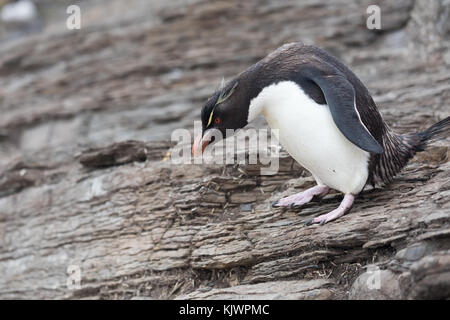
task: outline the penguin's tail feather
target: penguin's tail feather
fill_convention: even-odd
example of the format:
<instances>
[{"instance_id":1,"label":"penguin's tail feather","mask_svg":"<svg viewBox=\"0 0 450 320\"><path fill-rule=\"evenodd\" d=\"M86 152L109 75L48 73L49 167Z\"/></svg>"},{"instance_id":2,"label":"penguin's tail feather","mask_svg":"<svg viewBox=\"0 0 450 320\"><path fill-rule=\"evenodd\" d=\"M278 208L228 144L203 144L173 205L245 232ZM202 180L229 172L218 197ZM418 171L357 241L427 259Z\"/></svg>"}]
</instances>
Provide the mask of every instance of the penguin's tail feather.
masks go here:
<instances>
[{"instance_id":1,"label":"penguin's tail feather","mask_svg":"<svg viewBox=\"0 0 450 320\"><path fill-rule=\"evenodd\" d=\"M397 134L387 127L382 142L384 150L382 154L373 156L373 173L369 180L371 185L380 184L384 184L390 182L393 178L408 162L417 152L424 151L431 142L448 137L450 132L450 116L434 124L424 131L404 134Z\"/></svg>"},{"instance_id":2,"label":"penguin's tail feather","mask_svg":"<svg viewBox=\"0 0 450 320\"><path fill-rule=\"evenodd\" d=\"M450 116L434 124L424 131L412 134L409 139L413 142L413 148L415 152L419 152L424 151L428 144L441 139L445 138L449 135L450 131ZM408 139L408 134L406 138Z\"/></svg>"}]
</instances>

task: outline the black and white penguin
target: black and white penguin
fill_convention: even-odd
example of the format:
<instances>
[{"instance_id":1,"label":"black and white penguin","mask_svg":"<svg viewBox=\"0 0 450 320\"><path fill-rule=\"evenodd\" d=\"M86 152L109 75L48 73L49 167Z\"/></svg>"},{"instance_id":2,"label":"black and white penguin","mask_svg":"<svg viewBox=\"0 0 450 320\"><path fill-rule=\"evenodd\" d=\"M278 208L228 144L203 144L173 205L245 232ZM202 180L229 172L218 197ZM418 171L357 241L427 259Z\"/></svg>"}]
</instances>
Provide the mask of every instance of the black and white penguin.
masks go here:
<instances>
[{"instance_id":1,"label":"black and white penguin","mask_svg":"<svg viewBox=\"0 0 450 320\"><path fill-rule=\"evenodd\" d=\"M307 221L306 224L318 223L323 224L336 219L344 214L352 207L355 196L359 194L367 184L374 185L382 185L390 181L407 163L414 154L423 150L429 142L447 134L450 128L450 116L421 132L404 134L395 134L383 120L369 92L356 75L337 59L322 49L300 43L291 43L281 47L228 82L211 97L201 111L202 125L202 135L195 140L193 147L194 156L199 155L210 142L212 129L219 129L226 138L226 129L238 129L245 126L259 115L263 115L272 129L278 129L278 140L290 155L312 174L318 186L277 201L272 205L276 207L291 206L298 206L308 203L314 197L322 197L328 193L330 188L340 191L345 195L339 207L331 212Z\"/></svg>"}]
</instances>

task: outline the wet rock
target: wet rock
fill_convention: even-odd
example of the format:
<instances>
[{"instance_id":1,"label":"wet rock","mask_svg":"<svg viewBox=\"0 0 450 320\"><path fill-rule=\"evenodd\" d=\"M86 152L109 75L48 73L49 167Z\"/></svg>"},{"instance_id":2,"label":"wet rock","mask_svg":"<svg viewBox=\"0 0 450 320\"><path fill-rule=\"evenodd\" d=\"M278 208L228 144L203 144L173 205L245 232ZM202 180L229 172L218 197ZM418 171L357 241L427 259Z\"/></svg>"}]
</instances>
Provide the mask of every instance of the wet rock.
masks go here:
<instances>
[{"instance_id":1,"label":"wet rock","mask_svg":"<svg viewBox=\"0 0 450 320\"><path fill-rule=\"evenodd\" d=\"M430 250L429 246L425 243L418 243L401 250L396 254L396 258L400 259L401 260L405 260L409 262L413 262L418 260L422 258L426 253L430 251Z\"/></svg>"}]
</instances>

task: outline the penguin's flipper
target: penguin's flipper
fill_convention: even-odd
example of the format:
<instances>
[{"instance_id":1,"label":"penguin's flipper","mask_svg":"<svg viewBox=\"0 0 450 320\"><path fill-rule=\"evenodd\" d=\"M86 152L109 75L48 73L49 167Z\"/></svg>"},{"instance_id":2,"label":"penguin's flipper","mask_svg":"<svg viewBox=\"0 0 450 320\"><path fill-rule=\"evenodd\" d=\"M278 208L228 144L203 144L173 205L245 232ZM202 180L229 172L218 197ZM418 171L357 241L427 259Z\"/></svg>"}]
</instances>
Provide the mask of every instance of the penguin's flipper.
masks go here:
<instances>
[{"instance_id":1,"label":"penguin's flipper","mask_svg":"<svg viewBox=\"0 0 450 320\"><path fill-rule=\"evenodd\" d=\"M363 123L356 107L355 91L353 86L340 72L323 72L318 68L308 68L306 73L308 78L315 83L321 88L335 124L346 138L360 148L366 151L378 154L383 153L383 148L374 138Z\"/></svg>"}]
</instances>

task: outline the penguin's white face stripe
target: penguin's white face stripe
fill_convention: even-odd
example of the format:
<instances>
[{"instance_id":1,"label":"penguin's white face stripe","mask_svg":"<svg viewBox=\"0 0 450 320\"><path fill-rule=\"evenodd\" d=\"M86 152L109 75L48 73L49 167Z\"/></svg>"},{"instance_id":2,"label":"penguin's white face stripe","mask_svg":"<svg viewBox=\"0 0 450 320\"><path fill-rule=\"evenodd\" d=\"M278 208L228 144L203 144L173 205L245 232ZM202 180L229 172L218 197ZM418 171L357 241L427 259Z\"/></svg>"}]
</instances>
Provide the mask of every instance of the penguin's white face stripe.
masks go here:
<instances>
[{"instance_id":1,"label":"penguin's white face stripe","mask_svg":"<svg viewBox=\"0 0 450 320\"><path fill-rule=\"evenodd\" d=\"M264 88L259 95L252 100L249 107L249 120L253 120L260 113L264 115L271 128L279 129L279 138L280 142L293 158L313 174L319 184L324 184L341 192L357 194L361 191L367 181L368 173L368 162L370 154L356 146L343 135L334 122L328 106L318 104L308 96L304 92L295 82L284 81Z\"/></svg>"}]
</instances>

